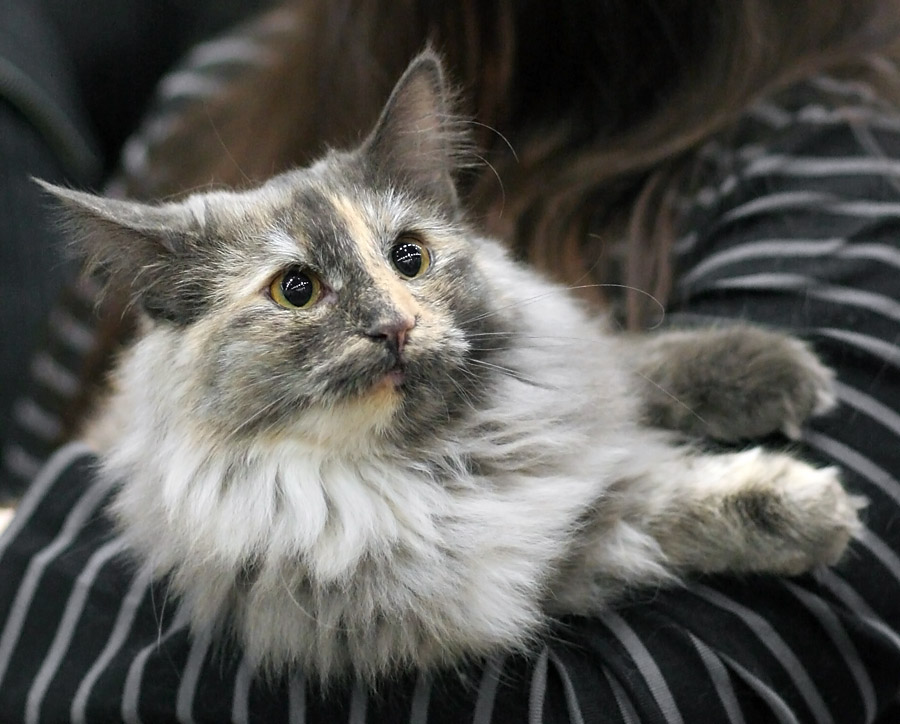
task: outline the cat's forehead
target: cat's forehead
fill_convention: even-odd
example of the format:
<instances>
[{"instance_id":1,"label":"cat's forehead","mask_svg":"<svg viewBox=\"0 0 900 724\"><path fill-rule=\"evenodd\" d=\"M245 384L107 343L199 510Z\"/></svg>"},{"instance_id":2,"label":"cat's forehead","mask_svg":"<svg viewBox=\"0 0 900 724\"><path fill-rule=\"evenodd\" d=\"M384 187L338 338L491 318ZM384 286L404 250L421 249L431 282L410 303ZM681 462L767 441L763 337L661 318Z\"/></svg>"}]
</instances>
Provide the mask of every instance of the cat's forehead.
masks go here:
<instances>
[{"instance_id":1,"label":"cat's forehead","mask_svg":"<svg viewBox=\"0 0 900 724\"><path fill-rule=\"evenodd\" d=\"M195 218L203 219L213 233L239 241L261 244L288 261L299 254L323 257L323 263L368 253L369 249L382 243L383 237L399 229L424 221L422 211L410 196L391 189L377 189L366 185L350 174L335 179L316 174L314 168L284 174L255 189L238 193L212 194L204 200L193 200Z\"/></svg>"}]
</instances>

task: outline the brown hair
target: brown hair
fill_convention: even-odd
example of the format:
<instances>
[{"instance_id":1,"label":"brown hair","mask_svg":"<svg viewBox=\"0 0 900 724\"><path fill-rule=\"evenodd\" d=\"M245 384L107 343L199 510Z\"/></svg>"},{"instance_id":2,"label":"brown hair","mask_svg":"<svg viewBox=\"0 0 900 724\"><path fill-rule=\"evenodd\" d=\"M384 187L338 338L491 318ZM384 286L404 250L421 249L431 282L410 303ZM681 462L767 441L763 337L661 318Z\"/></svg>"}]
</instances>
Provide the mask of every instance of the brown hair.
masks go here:
<instances>
[{"instance_id":1,"label":"brown hair","mask_svg":"<svg viewBox=\"0 0 900 724\"><path fill-rule=\"evenodd\" d=\"M443 53L465 99L486 164L480 172L464 180L464 191L487 230L504 238L517 254L569 283L619 281L665 300L670 286L668 255L674 233L673 190L691 169L693 153L703 141L727 127L754 99L825 67L893 85L876 59L896 56L900 5L897 0L573 0L562 2L525 0L299 0L276 10L249 32L264 33L274 61L238 76L223 92L187 109L171 132L149 148L149 173L125 178L131 194L145 197L179 193L211 182L240 186L315 157L326 144L353 144L374 121L379 108L410 58L428 41ZM631 294L626 312L631 326L639 326L647 311L640 294ZM616 239L626 240L622 270L614 270Z\"/></svg>"}]
</instances>

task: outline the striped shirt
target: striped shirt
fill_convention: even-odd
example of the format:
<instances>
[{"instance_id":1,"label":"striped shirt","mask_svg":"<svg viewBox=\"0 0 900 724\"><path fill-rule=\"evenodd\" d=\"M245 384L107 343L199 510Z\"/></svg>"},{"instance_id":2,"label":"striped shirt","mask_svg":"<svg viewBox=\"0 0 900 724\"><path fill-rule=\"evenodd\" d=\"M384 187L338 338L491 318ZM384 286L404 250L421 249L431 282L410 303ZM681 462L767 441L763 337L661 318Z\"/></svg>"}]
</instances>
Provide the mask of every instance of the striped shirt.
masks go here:
<instances>
[{"instance_id":1,"label":"striped shirt","mask_svg":"<svg viewBox=\"0 0 900 724\"><path fill-rule=\"evenodd\" d=\"M299 673L269 683L254 677L239 651L190 634L183 613L164 585L136 576L103 512L109 493L95 482L91 451L75 443L57 452L36 479L0 544L0 721L97 722L408 722L412 724L537 722L693 724L697 722L845 724L900 721L900 709L892 709L900 687L900 336L900 114L884 106L865 86L823 77L812 79L749 111L732 132L705 147L699 183L683 204L684 234L675 248L679 282L668 313L670 323L707 323L739 318L786 329L809 340L838 374L839 410L808 425L793 449L814 462L841 466L848 488L869 498L864 530L839 566L796 578L716 576L692 581L682 589L647 592L599 617L562 619L533 655L503 657L432 676L410 674L372 691L351 682L322 693Z\"/></svg>"}]
</instances>

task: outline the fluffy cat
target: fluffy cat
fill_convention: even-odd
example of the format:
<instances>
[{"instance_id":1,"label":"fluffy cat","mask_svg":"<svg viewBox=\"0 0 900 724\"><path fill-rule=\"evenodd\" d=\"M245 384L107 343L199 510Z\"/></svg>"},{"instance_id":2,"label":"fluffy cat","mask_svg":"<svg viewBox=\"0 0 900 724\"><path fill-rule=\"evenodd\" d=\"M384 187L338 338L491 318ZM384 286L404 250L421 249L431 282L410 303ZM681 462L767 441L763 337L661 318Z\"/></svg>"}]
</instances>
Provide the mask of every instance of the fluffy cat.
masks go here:
<instances>
[{"instance_id":1,"label":"fluffy cat","mask_svg":"<svg viewBox=\"0 0 900 724\"><path fill-rule=\"evenodd\" d=\"M405 666L432 667L529 644L551 614L596 612L630 587L669 584L692 572L757 571L793 574L838 560L857 527L860 502L844 492L835 469L817 469L784 454L760 450L711 455L681 441L684 433L734 441L782 430L788 432L831 403L830 374L801 342L747 326L631 337L612 335L561 288L509 258L498 242L478 236L466 222L453 185L466 142L452 111L439 60L426 50L401 77L375 129L355 151L331 151L311 167L283 174L252 190L202 192L177 203L147 205L54 188L91 266L127 292L145 314L139 337L118 364L113 392L87 433L103 457L101 477L116 489L111 512L135 560L169 582L189 610L194 631L232 632L259 667L274 671L296 665L321 678L353 673L371 679Z\"/></svg>"}]
</instances>

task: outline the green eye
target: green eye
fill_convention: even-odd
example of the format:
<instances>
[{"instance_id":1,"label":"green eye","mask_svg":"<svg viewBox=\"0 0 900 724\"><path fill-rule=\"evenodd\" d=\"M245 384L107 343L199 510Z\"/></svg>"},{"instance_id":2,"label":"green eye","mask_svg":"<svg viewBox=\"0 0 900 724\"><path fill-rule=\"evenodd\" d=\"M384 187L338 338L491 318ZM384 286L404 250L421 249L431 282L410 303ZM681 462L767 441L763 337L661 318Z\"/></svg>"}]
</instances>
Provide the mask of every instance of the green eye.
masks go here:
<instances>
[{"instance_id":1,"label":"green eye","mask_svg":"<svg viewBox=\"0 0 900 724\"><path fill-rule=\"evenodd\" d=\"M316 276L297 267L291 267L275 278L269 286L269 291L273 300L282 307L289 309L305 309L314 305L321 296L321 283Z\"/></svg>"},{"instance_id":2,"label":"green eye","mask_svg":"<svg viewBox=\"0 0 900 724\"><path fill-rule=\"evenodd\" d=\"M391 248L389 254L390 260L397 271L403 276L410 279L418 277L425 273L431 265L431 256L426 247L413 237L403 235Z\"/></svg>"}]
</instances>

